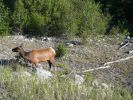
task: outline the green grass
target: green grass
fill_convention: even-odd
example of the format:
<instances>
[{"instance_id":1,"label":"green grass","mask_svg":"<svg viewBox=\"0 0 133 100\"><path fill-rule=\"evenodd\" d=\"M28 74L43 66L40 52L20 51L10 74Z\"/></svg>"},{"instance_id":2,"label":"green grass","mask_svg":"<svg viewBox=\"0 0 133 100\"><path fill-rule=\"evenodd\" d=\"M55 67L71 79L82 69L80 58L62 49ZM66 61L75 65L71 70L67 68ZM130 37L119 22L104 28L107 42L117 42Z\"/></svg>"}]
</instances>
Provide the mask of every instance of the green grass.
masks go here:
<instances>
[{"instance_id":1,"label":"green grass","mask_svg":"<svg viewBox=\"0 0 133 100\"><path fill-rule=\"evenodd\" d=\"M132 100L133 98L131 94L128 90L118 87L114 87L104 88L100 86L96 86L92 85L93 79L91 75L87 74L85 76L85 82L81 85L79 86L74 84L72 80L70 78L60 77L55 77L48 80L40 80L35 76L37 75L33 75L29 77L15 76L13 75L14 71L12 68L13 67L6 66L5 68L1 68L0 71L0 90L4 90L5 91L1 91L0 99L21 100L63 100ZM16 65L16 72L27 71L28 71L27 69L22 67L23 66Z\"/></svg>"}]
</instances>

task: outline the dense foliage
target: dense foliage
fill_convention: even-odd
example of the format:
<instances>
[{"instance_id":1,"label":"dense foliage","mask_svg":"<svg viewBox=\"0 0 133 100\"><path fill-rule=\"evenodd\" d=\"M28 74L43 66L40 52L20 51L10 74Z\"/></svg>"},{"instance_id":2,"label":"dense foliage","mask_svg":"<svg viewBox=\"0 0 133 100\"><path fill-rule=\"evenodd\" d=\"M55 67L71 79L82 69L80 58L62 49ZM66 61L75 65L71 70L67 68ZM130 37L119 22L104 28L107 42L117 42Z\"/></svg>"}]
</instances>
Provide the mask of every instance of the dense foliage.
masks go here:
<instances>
[{"instance_id":1,"label":"dense foliage","mask_svg":"<svg viewBox=\"0 0 133 100\"><path fill-rule=\"evenodd\" d=\"M60 43L57 48L56 53L56 57L62 57L66 55L68 51L67 52L67 48L66 48L64 43Z\"/></svg>"},{"instance_id":2,"label":"dense foliage","mask_svg":"<svg viewBox=\"0 0 133 100\"><path fill-rule=\"evenodd\" d=\"M3 21L1 24L6 27L7 31L9 31L12 35L12 30L18 29L21 30L22 34L35 35L41 36L44 35L54 35L59 36L63 34L67 35L68 36L74 36L76 35L84 37L88 36L88 34L98 34L105 33L107 25L108 25L109 18L103 14L102 14L100 9L100 5L95 3L93 0L83 0L85 1L79 0L31 0L27 0L29 1L23 0L1 0L2 11L0 12L5 15L0 17L3 17ZM7 12L7 14L5 14L2 12ZM5 19L5 18L5 17L9 19ZM7 30L10 29L12 29L11 30ZM6 23L7 25L4 24Z\"/></svg>"},{"instance_id":3,"label":"dense foliage","mask_svg":"<svg viewBox=\"0 0 133 100\"><path fill-rule=\"evenodd\" d=\"M3 3L3 2L0 1L0 9L1 7L0 12L0 35L5 35L9 34L10 29L9 25L8 16L8 9L6 8L5 7Z\"/></svg>"},{"instance_id":4,"label":"dense foliage","mask_svg":"<svg viewBox=\"0 0 133 100\"><path fill-rule=\"evenodd\" d=\"M118 1L112 0L60 0L0 0L0 8L1 6L0 13L0 35L14 34L12 33L14 32L18 32L18 29L20 33L35 36L49 35L49 36L53 35L58 36L65 34L65 36L74 36L76 35L82 37L82 40L85 41L87 37L91 34L103 34L107 33L108 34L125 33L127 34L129 30L131 33L133 21L132 20L132 5L131 7L132 1L130 0L116 0Z\"/></svg>"},{"instance_id":5,"label":"dense foliage","mask_svg":"<svg viewBox=\"0 0 133 100\"><path fill-rule=\"evenodd\" d=\"M115 26L119 27L120 29L120 30L124 31L125 29L130 32L130 35L133 35L132 31L133 33L133 0L94 0L101 3L101 8L104 13L110 13L112 17L112 18L109 24L108 32Z\"/></svg>"}]
</instances>

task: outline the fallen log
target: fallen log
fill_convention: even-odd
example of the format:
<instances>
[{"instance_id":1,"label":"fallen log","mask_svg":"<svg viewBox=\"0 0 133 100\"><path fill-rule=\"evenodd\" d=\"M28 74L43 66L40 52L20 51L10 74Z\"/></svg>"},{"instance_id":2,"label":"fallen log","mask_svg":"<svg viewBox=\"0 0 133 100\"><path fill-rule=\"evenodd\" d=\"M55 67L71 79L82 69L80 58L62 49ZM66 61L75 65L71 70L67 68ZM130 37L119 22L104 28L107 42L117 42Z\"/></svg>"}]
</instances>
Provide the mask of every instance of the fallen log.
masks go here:
<instances>
[{"instance_id":1,"label":"fallen log","mask_svg":"<svg viewBox=\"0 0 133 100\"><path fill-rule=\"evenodd\" d=\"M131 56L117 60L105 63L104 66L111 64L120 62L128 60L132 58L133 58L133 55Z\"/></svg>"},{"instance_id":2,"label":"fallen log","mask_svg":"<svg viewBox=\"0 0 133 100\"><path fill-rule=\"evenodd\" d=\"M117 63L128 60L132 58L133 58L133 54L132 56L124 58L118 60L107 62L102 66L97 68L86 70L81 72L83 73L92 71L101 69L110 68L110 66L108 65L112 64Z\"/></svg>"},{"instance_id":3,"label":"fallen log","mask_svg":"<svg viewBox=\"0 0 133 100\"><path fill-rule=\"evenodd\" d=\"M101 69L110 68L110 66L104 66L96 68L83 71L82 70L83 73L92 71Z\"/></svg>"}]
</instances>

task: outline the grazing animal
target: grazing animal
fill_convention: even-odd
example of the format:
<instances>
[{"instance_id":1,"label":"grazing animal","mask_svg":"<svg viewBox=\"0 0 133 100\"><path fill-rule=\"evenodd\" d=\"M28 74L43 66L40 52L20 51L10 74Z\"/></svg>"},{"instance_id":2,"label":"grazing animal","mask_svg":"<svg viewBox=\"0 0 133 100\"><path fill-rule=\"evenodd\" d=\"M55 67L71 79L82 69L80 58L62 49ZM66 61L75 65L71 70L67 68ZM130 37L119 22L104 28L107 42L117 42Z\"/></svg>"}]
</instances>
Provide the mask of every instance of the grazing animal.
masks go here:
<instances>
[{"instance_id":1,"label":"grazing animal","mask_svg":"<svg viewBox=\"0 0 133 100\"><path fill-rule=\"evenodd\" d=\"M17 47L12 49L13 52L19 52L19 55L25 60L27 60L32 64L32 68L36 69L34 68L36 68L38 63L47 61L49 65L49 70L50 70L52 65L54 65L55 59L55 51L52 47L40 49L38 50L33 50L28 52L24 51L23 47L21 46L23 45Z\"/></svg>"}]
</instances>

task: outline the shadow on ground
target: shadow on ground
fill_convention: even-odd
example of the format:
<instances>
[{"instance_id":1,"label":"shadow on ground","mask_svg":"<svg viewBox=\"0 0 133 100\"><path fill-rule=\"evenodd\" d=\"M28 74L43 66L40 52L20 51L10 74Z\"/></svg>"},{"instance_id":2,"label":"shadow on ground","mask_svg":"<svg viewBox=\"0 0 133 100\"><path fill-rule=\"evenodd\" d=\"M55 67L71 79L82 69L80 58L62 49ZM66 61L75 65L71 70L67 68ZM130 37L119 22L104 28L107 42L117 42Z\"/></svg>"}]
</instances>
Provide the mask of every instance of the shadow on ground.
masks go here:
<instances>
[{"instance_id":1,"label":"shadow on ground","mask_svg":"<svg viewBox=\"0 0 133 100\"><path fill-rule=\"evenodd\" d=\"M0 66L4 66L9 65L16 63L17 63L16 60L17 59L0 59Z\"/></svg>"}]
</instances>

